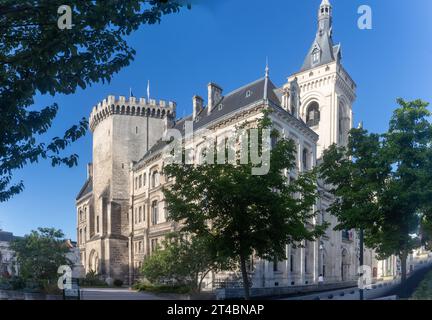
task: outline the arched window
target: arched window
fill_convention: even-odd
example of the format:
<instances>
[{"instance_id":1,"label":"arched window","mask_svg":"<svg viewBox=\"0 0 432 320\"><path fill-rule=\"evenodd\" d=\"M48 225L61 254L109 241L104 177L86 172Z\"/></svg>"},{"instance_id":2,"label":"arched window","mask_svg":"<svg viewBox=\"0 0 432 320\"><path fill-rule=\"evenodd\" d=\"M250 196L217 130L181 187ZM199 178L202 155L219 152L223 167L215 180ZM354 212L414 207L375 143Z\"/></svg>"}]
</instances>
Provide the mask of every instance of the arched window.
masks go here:
<instances>
[{"instance_id":1,"label":"arched window","mask_svg":"<svg viewBox=\"0 0 432 320\"><path fill-rule=\"evenodd\" d=\"M159 174L157 170L155 170L152 175L152 186L154 189L157 185L158 187L159 181Z\"/></svg>"},{"instance_id":2,"label":"arched window","mask_svg":"<svg viewBox=\"0 0 432 320\"><path fill-rule=\"evenodd\" d=\"M311 102L307 108L306 117L306 122L309 127L315 126L319 124L320 120L320 116L319 105L318 103L314 101L315 102Z\"/></svg>"},{"instance_id":3,"label":"arched window","mask_svg":"<svg viewBox=\"0 0 432 320\"><path fill-rule=\"evenodd\" d=\"M152 220L152 224L158 224L158 203L156 199L155 201L153 201L151 206Z\"/></svg>"}]
</instances>

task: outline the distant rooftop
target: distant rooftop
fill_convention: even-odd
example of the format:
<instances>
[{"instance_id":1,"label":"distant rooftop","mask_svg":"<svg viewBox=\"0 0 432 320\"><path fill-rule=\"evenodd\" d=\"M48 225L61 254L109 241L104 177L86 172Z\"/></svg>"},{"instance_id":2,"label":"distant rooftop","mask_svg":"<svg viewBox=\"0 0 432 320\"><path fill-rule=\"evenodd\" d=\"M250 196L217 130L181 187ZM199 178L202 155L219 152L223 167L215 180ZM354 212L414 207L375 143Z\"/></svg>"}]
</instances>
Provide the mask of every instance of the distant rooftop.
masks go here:
<instances>
[{"instance_id":1,"label":"distant rooftop","mask_svg":"<svg viewBox=\"0 0 432 320\"><path fill-rule=\"evenodd\" d=\"M10 242L18 238L20 237L14 236L12 232L8 232L1 230L0 231L0 241L5 242Z\"/></svg>"}]
</instances>

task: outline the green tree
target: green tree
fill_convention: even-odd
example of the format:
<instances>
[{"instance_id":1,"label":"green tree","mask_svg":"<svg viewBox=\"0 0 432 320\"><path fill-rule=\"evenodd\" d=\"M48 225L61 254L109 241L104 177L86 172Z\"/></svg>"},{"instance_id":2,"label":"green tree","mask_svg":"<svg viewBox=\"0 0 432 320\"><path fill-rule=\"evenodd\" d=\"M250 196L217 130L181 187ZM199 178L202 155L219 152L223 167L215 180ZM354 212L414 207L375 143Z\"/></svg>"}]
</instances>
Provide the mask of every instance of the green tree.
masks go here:
<instances>
[{"instance_id":1,"label":"green tree","mask_svg":"<svg viewBox=\"0 0 432 320\"><path fill-rule=\"evenodd\" d=\"M59 276L57 273L59 266L66 265L72 266L72 262L65 255L70 251L64 239L64 235L62 231L51 228L38 228L38 231L33 230L30 234L18 239L14 240L11 245L11 249L15 252L19 269L19 274L25 281L37 284L40 288L47 282L56 282Z\"/></svg>"},{"instance_id":2,"label":"green tree","mask_svg":"<svg viewBox=\"0 0 432 320\"><path fill-rule=\"evenodd\" d=\"M127 36L144 24L158 23L163 15L178 12L180 7L179 2L172 0L100 0L94 1L76 0L71 3L73 28L69 29L58 28L59 7L68 3L62 0L3 0L0 4L0 109L2 114L0 121L0 202L6 201L24 189L23 181L16 183L12 182L13 171L41 159L50 159L53 166L61 164L72 166L77 164L77 154L64 157L59 155L68 145L84 135L87 128L87 122L84 118L76 125L67 130L63 137L57 137L48 143L39 142L38 137L47 133L58 111L58 104L40 108L34 106L34 97L38 94L44 95L71 94L79 88L84 89L94 83L110 81L114 75L133 60L136 52L126 43Z\"/></svg>"},{"instance_id":3,"label":"green tree","mask_svg":"<svg viewBox=\"0 0 432 320\"><path fill-rule=\"evenodd\" d=\"M170 219L179 222L185 232L189 232L200 238L208 239L212 255L240 266L245 294L245 299L249 299L250 286L246 264L252 254L260 258L278 262L286 258L285 253L286 245L291 243L295 244L306 239L312 241L322 234L326 226L316 226L311 223L315 215L313 209L317 196L316 178L313 172L302 174L294 181L290 181L285 173L295 168L295 144L292 140L280 139L271 150L269 172L264 175L252 175L252 169L257 167L250 162L246 164L235 163L215 164L205 163L197 166L185 164L170 164L165 167L164 172L175 179L173 185L164 190ZM259 122L246 124L243 126L258 129L260 135L258 150L262 153L266 151L265 146L262 142L264 129L271 129L272 123L267 109ZM274 129L272 136L274 140L280 138Z\"/></svg>"},{"instance_id":4,"label":"green tree","mask_svg":"<svg viewBox=\"0 0 432 320\"><path fill-rule=\"evenodd\" d=\"M320 168L321 176L337 198L328 210L337 217L339 222L338 229L348 228L365 229L365 243L371 248L375 249L380 259L395 254L401 259L402 282L406 280L406 262L408 254L420 244L418 235L420 220L430 211L432 198L430 161L432 134L432 126L428 119L430 113L427 108L428 104L419 100L408 102L398 98L399 106L394 112L387 132L381 135L371 134L361 128L351 130L349 141L347 148L332 146L324 153L323 162Z\"/></svg>"},{"instance_id":5,"label":"green tree","mask_svg":"<svg viewBox=\"0 0 432 320\"><path fill-rule=\"evenodd\" d=\"M432 220L428 217L424 216L421 222L420 230L421 240L421 244L428 250L432 250Z\"/></svg>"},{"instance_id":6,"label":"green tree","mask_svg":"<svg viewBox=\"0 0 432 320\"><path fill-rule=\"evenodd\" d=\"M208 246L208 242L204 239L185 234L173 233L166 237L161 248L145 259L141 270L146 279L154 284L161 284L165 281L173 280L178 284L186 285L196 292L200 292L203 281L210 271L222 270L230 267L212 256Z\"/></svg>"}]
</instances>

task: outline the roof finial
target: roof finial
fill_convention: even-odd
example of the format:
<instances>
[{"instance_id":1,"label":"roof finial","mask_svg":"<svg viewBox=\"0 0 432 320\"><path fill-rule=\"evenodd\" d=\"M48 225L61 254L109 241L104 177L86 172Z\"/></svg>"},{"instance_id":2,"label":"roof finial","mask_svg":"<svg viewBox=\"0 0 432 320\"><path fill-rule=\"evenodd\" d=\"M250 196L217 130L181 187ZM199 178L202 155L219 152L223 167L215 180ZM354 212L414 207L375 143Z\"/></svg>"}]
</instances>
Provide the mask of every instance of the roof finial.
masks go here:
<instances>
[{"instance_id":1,"label":"roof finial","mask_svg":"<svg viewBox=\"0 0 432 320\"><path fill-rule=\"evenodd\" d=\"M268 55L266 58L266 64L265 73L265 77L268 78L269 76L269 70Z\"/></svg>"},{"instance_id":2,"label":"roof finial","mask_svg":"<svg viewBox=\"0 0 432 320\"><path fill-rule=\"evenodd\" d=\"M266 62L265 75L264 90L264 94L263 99L266 100L268 99L268 88L269 74L269 70L268 57L266 57Z\"/></svg>"}]
</instances>

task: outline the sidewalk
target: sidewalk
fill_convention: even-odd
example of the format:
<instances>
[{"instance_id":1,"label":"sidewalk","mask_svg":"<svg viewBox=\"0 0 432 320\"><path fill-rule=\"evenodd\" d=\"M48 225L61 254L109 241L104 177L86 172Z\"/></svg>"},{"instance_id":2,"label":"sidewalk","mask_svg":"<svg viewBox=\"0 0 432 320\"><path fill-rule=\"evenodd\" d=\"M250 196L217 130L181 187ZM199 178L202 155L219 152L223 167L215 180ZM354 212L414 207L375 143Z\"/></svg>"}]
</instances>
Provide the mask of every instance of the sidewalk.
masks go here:
<instances>
[{"instance_id":1,"label":"sidewalk","mask_svg":"<svg viewBox=\"0 0 432 320\"><path fill-rule=\"evenodd\" d=\"M81 299L84 300L171 300L169 299L160 297L156 295L149 293L140 292L126 288L82 288L81 291Z\"/></svg>"},{"instance_id":2,"label":"sidewalk","mask_svg":"<svg viewBox=\"0 0 432 320\"><path fill-rule=\"evenodd\" d=\"M316 292L306 295L287 298L282 300L359 300L360 295L358 286L341 290L333 290L321 292ZM397 292L400 282L400 278L397 279L383 280L372 284L364 290L364 300L371 300L381 298L388 295L393 295ZM432 268L432 258L426 258L422 257L413 263L413 272L407 275L409 279L414 275L421 274L425 269Z\"/></svg>"}]
</instances>

